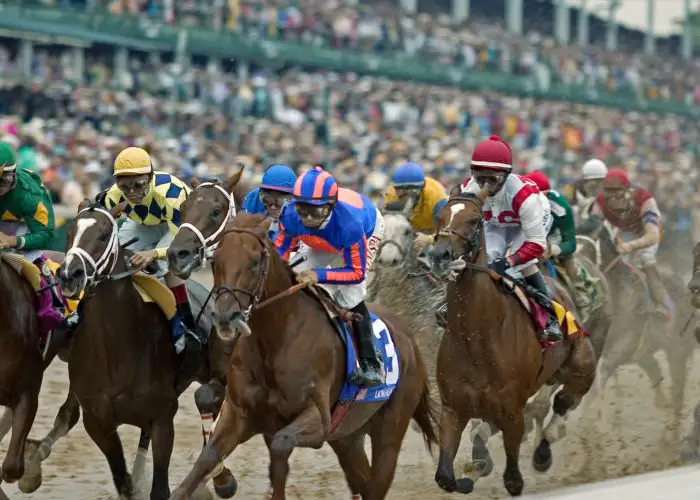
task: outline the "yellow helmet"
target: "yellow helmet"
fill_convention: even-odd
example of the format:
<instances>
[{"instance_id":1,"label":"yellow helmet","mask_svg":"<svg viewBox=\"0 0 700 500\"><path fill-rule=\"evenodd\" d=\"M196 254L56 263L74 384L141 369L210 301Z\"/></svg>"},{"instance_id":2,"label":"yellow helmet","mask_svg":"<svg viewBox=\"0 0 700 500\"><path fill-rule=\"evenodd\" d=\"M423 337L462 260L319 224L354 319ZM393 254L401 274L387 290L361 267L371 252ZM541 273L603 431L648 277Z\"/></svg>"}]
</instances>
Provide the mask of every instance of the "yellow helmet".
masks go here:
<instances>
[{"instance_id":1,"label":"yellow helmet","mask_svg":"<svg viewBox=\"0 0 700 500\"><path fill-rule=\"evenodd\" d=\"M120 152L116 158L114 164L114 176L121 176L140 175L152 173L153 169L151 159L149 155L144 149L136 147L129 147Z\"/></svg>"}]
</instances>

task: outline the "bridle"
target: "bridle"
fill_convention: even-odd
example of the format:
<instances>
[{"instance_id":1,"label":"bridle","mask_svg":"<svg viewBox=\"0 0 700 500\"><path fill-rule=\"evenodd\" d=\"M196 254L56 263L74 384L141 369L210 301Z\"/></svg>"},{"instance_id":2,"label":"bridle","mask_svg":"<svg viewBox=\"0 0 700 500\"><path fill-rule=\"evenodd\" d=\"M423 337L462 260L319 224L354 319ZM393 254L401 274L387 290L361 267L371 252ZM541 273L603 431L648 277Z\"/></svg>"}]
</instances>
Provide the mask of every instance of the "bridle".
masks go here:
<instances>
[{"instance_id":1,"label":"bridle","mask_svg":"<svg viewBox=\"0 0 700 500\"><path fill-rule=\"evenodd\" d=\"M221 235L230 219L236 215L235 200L233 194L226 191L223 187L216 183L210 182L205 182L198 185L196 189L207 187L213 187L222 193L226 198L228 202L228 211L222 222L214 233L206 238L197 227L190 223L184 223L180 225L178 232L184 229L188 229L193 232L199 241L200 245L197 257L199 258L201 267L204 267L213 254L218 245L217 238Z\"/></svg>"},{"instance_id":2,"label":"bridle","mask_svg":"<svg viewBox=\"0 0 700 500\"><path fill-rule=\"evenodd\" d=\"M241 228L229 228L222 232L221 236L232 233L247 234L253 236L262 247L261 271L258 277L257 283L252 291L244 289L223 285L217 287L212 291L215 303L222 296L229 294L232 295L238 304L244 321L248 321L253 310L265 306L269 301L260 303L269 271L270 261L270 253L267 238L263 238L251 229ZM243 305L239 299L237 292L249 297L250 301L246 308Z\"/></svg>"},{"instance_id":3,"label":"bridle","mask_svg":"<svg viewBox=\"0 0 700 500\"><path fill-rule=\"evenodd\" d=\"M462 255L456 256L456 259L466 260L469 263L477 257L480 251L481 246L481 242L484 226L484 220L482 215L478 220L476 228L472 234L468 236L461 233L448 226L438 232L438 236L447 236L454 235L465 241L466 245L466 250ZM474 204L478 209L481 214L481 206L478 200L474 195L468 194L462 194L452 198L449 202L465 201Z\"/></svg>"},{"instance_id":4,"label":"bridle","mask_svg":"<svg viewBox=\"0 0 700 500\"><path fill-rule=\"evenodd\" d=\"M112 228L109 241L103 252L99 258L95 259L86 251L82 248L75 246L71 247L66 253L66 263L69 256L75 257L80 261L84 274L82 290L86 291L89 285L93 285L99 282L101 277L110 275L115 268L118 258L119 241L118 238L118 228L116 220L109 211L99 207L89 207L80 211L76 217L77 221L84 212L99 212L106 216L112 225ZM89 264L91 272L89 272L88 266Z\"/></svg>"}]
</instances>

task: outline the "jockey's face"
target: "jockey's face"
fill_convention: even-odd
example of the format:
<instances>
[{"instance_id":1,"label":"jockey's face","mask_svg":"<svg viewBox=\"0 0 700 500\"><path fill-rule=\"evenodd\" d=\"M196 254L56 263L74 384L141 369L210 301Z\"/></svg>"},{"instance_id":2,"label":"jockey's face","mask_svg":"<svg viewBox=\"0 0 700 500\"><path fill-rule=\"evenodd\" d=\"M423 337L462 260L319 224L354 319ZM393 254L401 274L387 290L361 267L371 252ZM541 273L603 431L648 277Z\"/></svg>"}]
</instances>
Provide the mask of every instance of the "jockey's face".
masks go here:
<instances>
[{"instance_id":1,"label":"jockey's face","mask_svg":"<svg viewBox=\"0 0 700 500\"><path fill-rule=\"evenodd\" d=\"M301 218L303 225L312 229L319 229L330 215L333 207L329 204L323 205L314 205L306 203L298 202L294 204L297 215Z\"/></svg>"},{"instance_id":2,"label":"jockey's face","mask_svg":"<svg viewBox=\"0 0 700 500\"><path fill-rule=\"evenodd\" d=\"M149 194L151 179L151 174L142 174L144 175L122 176L118 176L116 179L117 186L129 203L134 204L140 203Z\"/></svg>"},{"instance_id":3,"label":"jockey's face","mask_svg":"<svg viewBox=\"0 0 700 500\"><path fill-rule=\"evenodd\" d=\"M583 187L586 196L591 197L595 197L602 191L602 187L603 179L589 179L583 181Z\"/></svg>"},{"instance_id":4,"label":"jockey's face","mask_svg":"<svg viewBox=\"0 0 700 500\"><path fill-rule=\"evenodd\" d=\"M626 209L628 205L627 200L627 189L623 187L605 187L603 191L607 204L610 209L614 210L621 211Z\"/></svg>"},{"instance_id":5,"label":"jockey's face","mask_svg":"<svg viewBox=\"0 0 700 500\"><path fill-rule=\"evenodd\" d=\"M415 204L418 200L422 192L423 187L407 187L395 187L396 192L398 201L404 204L410 200Z\"/></svg>"},{"instance_id":6,"label":"jockey's face","mask_svg":"<svg viewBox=\"0 0 700 500\"><path fill-rule=\"evenodd\" d=\"M15 184L16 180L16 174L15 170L10 172L6 172L2 175L0 175L0 196L4 196L10 191L11 191Z\"/></svg>"},{"instance_id":7,"label":"jockey's face","mask_svg":"<svg viewBox=\"0 0 700 500\"><path fill-rule=\"evenodd\" d=\"M264 189L260 189L259 194L259 198L269 215L275 220L279 219L281 210L291 199L291 194L287 192Z\"/></svg>"},{"instance_id":8,"label":"jockey's face","mask_svg":"<svg viewBox=\"0 0 700 500\"><path fill-rule=\"evenodd\" d=\"M472 174L476 182L480 188L488 187L489 196L493 196L498 193L505 181L506 176L505 172L488 169L476 168L472 168Z\"/></svg>"}]
</instances>

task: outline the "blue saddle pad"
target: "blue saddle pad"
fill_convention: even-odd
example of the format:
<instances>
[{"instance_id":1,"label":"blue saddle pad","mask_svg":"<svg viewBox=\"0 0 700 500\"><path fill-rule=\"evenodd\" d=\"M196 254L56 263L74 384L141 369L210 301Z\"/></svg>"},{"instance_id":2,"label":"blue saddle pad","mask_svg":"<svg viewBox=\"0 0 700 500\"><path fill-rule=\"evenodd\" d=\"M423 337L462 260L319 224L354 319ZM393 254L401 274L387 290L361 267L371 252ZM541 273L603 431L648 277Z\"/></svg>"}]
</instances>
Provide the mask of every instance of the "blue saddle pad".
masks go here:
<instances>
[{"instance_id":1,"label":"blue saddle pad","mask_svg":"<svg viewBox=\"0 0 700 500\"><path fill-rule=\"evenodd\" d=\"M383 356L385 383L375 387L363 387L350 383L347 379L355 370L358 365L358 360L351 332L345 324L339 321L345 339L346 349L346 380L339 397L339 402L353 401L358 402L375 402L388 400L398 384L400 373L400 367L399 358L391 335L386 325L379 317L370 313L373 324L375 346L377 350Z\"/></svg>"}]
</instances>

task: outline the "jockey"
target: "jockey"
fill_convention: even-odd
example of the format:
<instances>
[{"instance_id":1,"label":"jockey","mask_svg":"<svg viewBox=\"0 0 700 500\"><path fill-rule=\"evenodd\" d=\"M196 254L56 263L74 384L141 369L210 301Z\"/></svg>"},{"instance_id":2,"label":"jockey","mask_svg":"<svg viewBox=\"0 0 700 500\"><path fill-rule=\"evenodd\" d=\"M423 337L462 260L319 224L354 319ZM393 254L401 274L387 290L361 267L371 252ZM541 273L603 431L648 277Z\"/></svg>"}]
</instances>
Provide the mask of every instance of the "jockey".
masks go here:
<instances>
[{"instance_id":1,"label":"jockey","mask_svg":"<svg viewBox=\"0 0 700 500\"><path fill-rule=\"evenodd\" d=\"M582 166L581 178L578 182L578 188L576 191L576 197L578 208L578 215L582 221L587 221L590 217L590 212L597 196L602 190L602 183L608 171L606 164L602 160L596 159L590 159Z\"/></svg>"},{"instance_id":2,"label":"jockey","mask_svg":"<svg viewBox=\"0 0 700 500\"><path fill-rule=\"evenodd\" d=\"M120 152L114 162L115 184L107 191L104 202L107 209L111 209L125 202L124 212L128 217L119 229L119 240L123 243L135 238L139 240L128 247L136 251L129 262L133 268L145 268L156 260L161 271L165 273L165 281L175 297L178 315L185 329L185 334L173 339L176 351L184 357L200 348L202 342L199 337L184 281L167 272L166 252L180 225L180 206L190 193L190 188L178 179L165 172L154 170L149 154L141 148L129 147Z\"/></svg>"},{"instance_id":3,"label":"jockey","mask_svg":"<svg viewBox=\"0 0 700 500\"><path fill-rule=\"evenodd\" d=\"M298 240L305 244L299 252L306 254L307 260L296 267L297 282L312 285L318 283L325 285L340 306L362 316L357 329L359 367L349 379L359 385L375 386L382 384L383 370L382 357L376 352L372 322L364 300L366 295L365 278L374 260L378 246L384 232L383 217L365 196L348 189L340 188L330 174L318 166L297 178L293 193L293 200L283 208L280 220L280 232L276 241L276 249L287 261ZM328 267L340 255L344 261L342 267Z\"/></svg>"},{"instance_id":4,"label":"jockey","mask_svg":"<svg viewBox=\"0 0 700 500\"><path fill-rule=\"evenodd\" d=\"M423 170L418 164L409 162L403 164L397 168L392 177L392 184L385 193L385 206L390 209L403 209L407 202L411 204L412 212L410 218L411 225L417 232L415 240L415 246L417 250L433 242L432 234L437 233L437 214L447 204L448 196L444 188L437 180L425 176Z\"/></svg>"},{"instance_id":5,"label":"jockey","mask_svg":"<svg viewBox=\"0 0 700 500\"><path fill-rule=\"evenodd\" d=\"M293 170L285 165L281 164L277 164L269 167L263 175L261 186L250 191L245 198L243 205L243 210L249 213L257 214L259 213L271 217L273 221L270 232L270 238L274 241L278 232L279 224L279 219L282 208L291 200L294 186L297 177Z\"/></svg>"},{"instance_id":6,"label":"jockey","mask_svg":"<svg viewBox=\"0 0 700 500\"><path fill-rule=\"evenodd\" d=\"M631 186L627 173L621 169L610 169L603 181L603 192L598 195L591 211L592 215L603 218L619 230L618 252L623 255L630 254L633 263L646 274L649 291L656 306L654 313L667 317L672 306L656 264L656 257L662 233L661 225L662 219L657 203L651 194L646 189Z\"/></svg>"},{"instance_id":7,"label":"jockey","mask_svg":"<svg viewBox=\"0 0 700 500\"><path fill-rule=\"evenodd\" d=\"M555 258L563 265L574 288L574 297L577 307L584 308L590 305L590 301L586 292L586 284L575 264L573 256L576 249L576 236L573 211L565 197L551 188L549 180L542 171L535 170L524 177L535 183L541 192L548 198L552 215L553 221L548 237L548 248L546 254L551 258Z\"/></svg>"},{"instance_id":8,"label":"jockey","mask_svg":"<svg viewBox=\"0 0 700 500\"><path fill-rule=\"evenodd\" d=\"M473 150L471 165L472 176L461 185L461 192L477 194L483 187L488 187L488 196L484 204L486 249L491 268L502 275L511 267L521 270L527 284L537 290L541 296L551 300L548 288L543 276L537 266L537 259L544 255L547 243L547 235L552 224L552 220L549 202L535 184L511 172L512 168L512 152L509 146L497 136L492 136L487 140L482 142ZM560 341L563 336L556 317L550 313L544 333L548 341ZM510 255L505 254L510 245Z\"/></svg>"}]
</instances>

